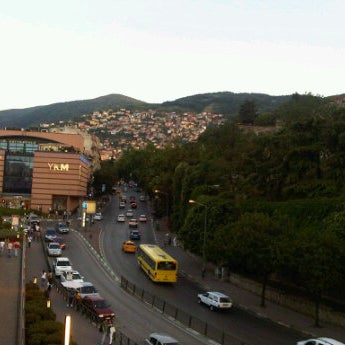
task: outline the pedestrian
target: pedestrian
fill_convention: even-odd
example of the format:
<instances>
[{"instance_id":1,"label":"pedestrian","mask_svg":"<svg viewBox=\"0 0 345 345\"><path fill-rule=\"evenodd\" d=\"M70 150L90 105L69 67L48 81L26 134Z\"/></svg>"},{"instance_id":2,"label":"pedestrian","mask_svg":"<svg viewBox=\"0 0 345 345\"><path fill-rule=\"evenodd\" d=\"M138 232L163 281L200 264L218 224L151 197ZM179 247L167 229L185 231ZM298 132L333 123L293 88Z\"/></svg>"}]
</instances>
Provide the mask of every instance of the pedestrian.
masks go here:
<instances>
[{"instance_id":1,"label":"pedestrian","mask_svg":"<svg viewBox=\"0 0 345 345\"><path fill-rule=\"evenodd\" d=\"M110 325L109 336L109 344L112 344L116 333L116 329L114 325L112 324Z\"/></svg>"},{"instance_id":2,"label":"pedestrian","mask_svg":"<svg viewBox=\"0 0 345 345\"><path fill-rule=\"evenodd\" d=\"M41 287L45 287L47 282L47 274L45 270L42 271L41 280Z\"/></svg>"},{"instance_id":3,"label":"pedestrian","mask_svg":"<svg viewBox=\"0 0 345 345\"><path fill-rule=\"evenodd\" d=\"M68 292L68 302L67 307L73 307L73 306L75 302L75 290L73 289L69 289Z\"/></svg>"},{"instance_id":4,"label":"pedestrian","mask_svg":"<svg viewBox=\"0 0 345 345\"><path fill-rule=\"evenodd\" d=\"M35 224L35 233L34 231L35 236L35 240L38 241L39 241L40 235L40 226L37 224Z\"/></svg>"},{"instance_id":5,"label":"pedestrian","mask_svg":"<svg viewBox=\"0 0 345 345\"><path fill-rule=\"evenodd\" d=\"M7 249L7 253L9 258L13 257L12 256L13 247L13 243L9 241L8 240Z\"/></svg>"},{"instance_id":6,"label":"pedestrian","mask_svg":"<svg viewBox=\"0 0 345 345\"><path fill-rule=\"evenodd\" d=\"M48 300L50 297L51 290L52 288L52 283L51 285L48 281L47 286L47 287L44 293L45 296Z\"/></svg>"},{"instance_id":7,"label":"pedestrian","mask_svg":"<svg viewBox=\"0 0 345 345\"><path fill-rule=\"evenodd\" d=\"M100 331L102 333L101 338L100 345L105 345L105 343L106 337L110 335L111 320L106 320L101 324Z\"/></svg>"},{"instance_id":8,"label":"pedestrian","mask_svg":"<svg viewBox=\"0 0 345 345\"><path fill-rule=\"evenodd\" d=\"M80 308L81 300L80 292L76 290L75 292L74 290L74 294L73 303L76 307L77 312Z\"/></svg>"},{"instance_id":9,"label":"pedestrian","mask_svg":"<svg viewBox=\"0 0 345 345\"><path fill-rule=\"evenodd\" d=\"M49 284L52 284L53 282L53 277L52 272L49 268L49 270L47 274L47 279Z\"/></svg>"},{"instance_id":10,"label":"pedestrian","mask_svg":"<svg viewBox=\"0 0 345 345\"><path fill-rule=\"evenodd\" d=\"M28 248L32 247L31 246L32 238L30 234L27 239L28 244Z\"/></svg>"},{"instance_id":11,"label":"pedestrian","mask_svg":"<svg viewBox=\"0 0 345 345\"><path fill-rule=\"evenodd\" d=\"M2 256L5 248L5 242L6 241L2 240L0 242L0 256Z\"/></svg>"},{"instance_id":12,"label":"pedestrian","mask_svg":"<svg viewBox=\"0 0 345 345\"><path fill-rule=\"evenodd\" d=\"M15 241L13 245L14 249L14 256L16 257L18 256L18 252L20 248L20 243L19 241Z\"/></svg>"}]
</instances>

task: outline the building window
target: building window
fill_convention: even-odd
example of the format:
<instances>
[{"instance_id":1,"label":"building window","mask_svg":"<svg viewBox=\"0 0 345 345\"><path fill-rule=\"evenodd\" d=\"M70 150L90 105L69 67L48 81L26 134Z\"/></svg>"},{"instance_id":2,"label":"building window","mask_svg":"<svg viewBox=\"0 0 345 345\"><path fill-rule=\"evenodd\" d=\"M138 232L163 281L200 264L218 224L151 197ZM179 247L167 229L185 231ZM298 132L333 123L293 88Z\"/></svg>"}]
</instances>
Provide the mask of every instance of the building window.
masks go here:
<instances>
[{"instance_id":1,"label":"building window","mask_svg":"<svg viewBox=\"0 0 345 345\"><path fill-rule=\"evenodd\" d=\"M33 167L33 155L23 155L17 154L7 153L5 157L4 179L3 182L3 193L27 194L31 194L32 181Z\"/></svg>"}]
</instances>

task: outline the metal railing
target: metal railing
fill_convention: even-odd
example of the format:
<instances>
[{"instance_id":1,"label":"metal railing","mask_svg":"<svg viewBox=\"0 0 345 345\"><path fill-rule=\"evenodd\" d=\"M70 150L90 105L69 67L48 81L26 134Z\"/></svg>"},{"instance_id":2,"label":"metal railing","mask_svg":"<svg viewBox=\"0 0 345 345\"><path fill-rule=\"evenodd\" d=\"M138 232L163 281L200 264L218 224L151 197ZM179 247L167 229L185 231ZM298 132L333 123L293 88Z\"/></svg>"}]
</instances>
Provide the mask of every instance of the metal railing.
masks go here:
<instances>
[{"instance_id":1,"label":"metal railing","mask_svg":"<svg viewBox=\"0 0 345 345\"><path fill-rule=\"evenodd\" d=\"M160 298L128 281L125 277L121 276L121 287L125 290L145 303L158 310L162 313L170 317L184 325L222 345L248 345L243 341L208 323L194 316L193 316Z\"/></svg>"}]
</instances>

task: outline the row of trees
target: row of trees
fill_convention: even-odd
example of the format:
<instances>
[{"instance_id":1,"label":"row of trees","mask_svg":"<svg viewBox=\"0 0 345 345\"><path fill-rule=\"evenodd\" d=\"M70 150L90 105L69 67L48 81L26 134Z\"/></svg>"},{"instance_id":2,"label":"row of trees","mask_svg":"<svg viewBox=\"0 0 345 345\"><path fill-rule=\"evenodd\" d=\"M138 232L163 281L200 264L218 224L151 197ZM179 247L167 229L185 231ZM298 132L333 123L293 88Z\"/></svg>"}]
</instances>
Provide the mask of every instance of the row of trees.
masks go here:
<instances>
[{"instance_id":1,"label":"row of trees","mask_svg":"<svg viewBox=\"0 0 345 345\"><path fill-rule=\"evenodd\" d=\"M269 134L257 135L252 131L243 131L236 124L238 119L228 122L220 128L212 127L207 129L195 144L176 141L163 149L157 149L151 144L144 150L128 150L119 161L103 163L102 168L95 177L95 185L103 183L111 186L120 178L136 180L150 196L156 188L163 191L159 196L161 201L156 210L158 215L168 212L172 229L186 248L200 255L203 247L204 213L207 207L207 242L206 253L207 259L219 265L227 266L232 270L261 280L263 284L262 305L265 304L265 289L267 282L278 281L292 287L298 287L315 301L316 309L315 319L318 324L318 306L324 296L340 297L336 294L345 283L345 195L344 191L345 153L345 109L325 102L322 98L309 95L294 95L290 101L280 106L274 113L265 114L265 118L276 125ZM241 109L243 118L246 111L253 113L255 106L251 103ZM188 199L197 200L200 204L188 205ZM260 118L261 114L255 114L255 119Z\"/></svg>"}]
</instances>

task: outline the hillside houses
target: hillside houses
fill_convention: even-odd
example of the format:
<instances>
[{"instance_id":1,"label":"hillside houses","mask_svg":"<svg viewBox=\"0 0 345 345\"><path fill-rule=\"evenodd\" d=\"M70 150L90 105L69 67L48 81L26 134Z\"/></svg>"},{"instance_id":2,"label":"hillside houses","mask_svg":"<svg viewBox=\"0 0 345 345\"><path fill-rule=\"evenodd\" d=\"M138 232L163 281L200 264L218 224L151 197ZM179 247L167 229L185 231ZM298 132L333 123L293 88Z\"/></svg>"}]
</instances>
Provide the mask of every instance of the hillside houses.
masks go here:
<instances>
[{"instance_id":1,"label":"hillside houses","mask_svg":"<svg viewBox=\"0 0 345 345\"><path fill-rule=\"evenodd\" d=\"M126 109L122 109L118 111L111 110L82 115L80 120L74 123L58 124L62 127L58 129L52 124L53 129L49 129L55 131L59 130L64 131L68 129L69 132L73 128L86 132L99 138L99 145L98 149L102 160L111 159L118 159L124 151L130 148L141 149L146 147L150 143L159 148L163 147L177 139L185 142L196 141L200 134L211 124L217 126L222 125L225 121L223 115L204 112L199 114L186 113L180 114L175 112L163 113L151 110L143 112L132 112Z\"/></svg>"}]
</instances>

